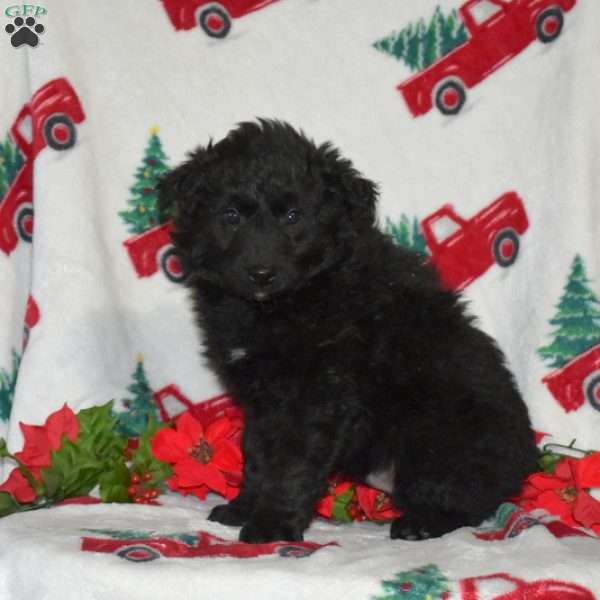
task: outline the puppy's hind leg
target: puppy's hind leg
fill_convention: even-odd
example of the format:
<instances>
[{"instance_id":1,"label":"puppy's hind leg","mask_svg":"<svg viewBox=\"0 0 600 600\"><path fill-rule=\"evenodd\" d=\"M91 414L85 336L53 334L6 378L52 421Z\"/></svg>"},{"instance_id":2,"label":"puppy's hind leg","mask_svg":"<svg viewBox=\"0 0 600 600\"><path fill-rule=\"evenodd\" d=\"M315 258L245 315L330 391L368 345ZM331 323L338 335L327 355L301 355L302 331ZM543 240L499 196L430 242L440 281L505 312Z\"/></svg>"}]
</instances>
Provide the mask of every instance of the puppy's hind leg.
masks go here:
<instances>
[{"instance_id":1,"label":"puppy's hind leg","mask_svg":"<svg viewBox=\"0 0 600 600\"><path fill-rule=\"evenodd\" d=\"M409 477L405 476L401 481L396 480L393 498L395 505L402 511L403 515L392 522L390 533L391 539L401 539L413 541L439 537L453 530L466 525L475 524L463 508L463 502L461 485L458 481L454 484L450 481L447 474L425 470L413 472Z\"/></svg>"},{"instance_id":2,"label":"puppy's hind leg","mask_svg":"<svg viewBox=\"0 0 600 600\"><path fill-rule=\"evenodd\" d=\"M502 482L510 479L510 474L502 466L502 458L492 456L479 456L477 452L472 453L468 447L446 441L441 443L438 438L436 452L426 450L414 453L409 467L404 463L405 472L396 472L393 495L394 505L403 512L403 516L392 522L390 537L408 540L419 540L438 537L464 526L476 526L489 517L500 503L510 495L508 487L503 494ZM424 440L412 447L425 449L432 446Z\"/></svg>"},{"instance_id":3,"label":"puppy's hind leg","mask_svg":"<svg viewBox=\"0 0 600 600\"><path fill-rule=\"evenodd\" d=\"M392 539L402 539L410 541L415 541L438 537L443 535L467 524L468 518L466 514L456 511L444 511L440 509L428 508L411 508L406 510L405 514L401 517L395 519L391 524L390 535Z\"/></svg>"},{"instance_id":4,"label":"puppy's hind leg","mask_svg":"<svg viewBox=\"0 0 600 600\"><path fill-rule=\"evenodd\" d=\"M492 508L479 510L473 506L468 497L470 492L476 493L466 482L458 482L454 483L448 480L435 481L430 479L421 479L408 485L406 490L401 493L395 492L394 497L394 502L404 514L392 522L390 533L392 539L420 540L438 537L464 526L475 526L479 524L492 512Z\"/></svg>"}]
</instances>

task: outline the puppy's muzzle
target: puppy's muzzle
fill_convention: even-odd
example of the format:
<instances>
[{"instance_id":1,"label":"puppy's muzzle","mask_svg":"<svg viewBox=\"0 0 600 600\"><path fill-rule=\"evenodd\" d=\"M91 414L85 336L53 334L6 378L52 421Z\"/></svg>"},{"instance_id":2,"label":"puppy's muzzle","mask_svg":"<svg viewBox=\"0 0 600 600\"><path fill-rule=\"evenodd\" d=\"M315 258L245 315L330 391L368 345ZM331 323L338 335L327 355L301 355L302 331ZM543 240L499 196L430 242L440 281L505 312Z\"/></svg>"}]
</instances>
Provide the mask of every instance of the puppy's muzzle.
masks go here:
<instances>
[{"instance_id":1,"label":"puppy's muzzle","mask_svg":"<svg viewBox=\"0 0 600 600\"><path fill-rule=\"evenodd\" d=\"M262 268L254 268L248 270L248 276L251 282L255 285L259 287L266 287L270 285L275 281L276 277L275 273L272 269L268 268L260 267Z\"/></svg>"},{"instance_id":2,"label":"puppy's muzzle","mask_svg":"<svg viewBox=\"0 0 600 600\"><path fill-rule=\"evenodd\" d=\"M248 278L252 285L253 290L252 294L255 300L262 302L266 301L273 292L277 278L274 269L266 267L247 268Z\"/></svg>"}]
</instances>

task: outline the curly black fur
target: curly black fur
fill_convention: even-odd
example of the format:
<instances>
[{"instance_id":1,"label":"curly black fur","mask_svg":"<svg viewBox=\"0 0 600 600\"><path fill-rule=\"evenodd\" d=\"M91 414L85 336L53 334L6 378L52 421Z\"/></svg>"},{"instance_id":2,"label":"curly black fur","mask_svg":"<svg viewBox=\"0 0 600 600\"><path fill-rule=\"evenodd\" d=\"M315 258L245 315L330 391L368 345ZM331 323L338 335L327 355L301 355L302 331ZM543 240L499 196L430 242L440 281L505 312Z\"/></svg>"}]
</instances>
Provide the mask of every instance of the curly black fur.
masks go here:
<instances>
[{"instance_id":1,"label":"curly black fur","mask_svg":"<svg viewBox=\"0 0 600 600\"><path fill-rule=\"evenodd\" d=\"M495 341L474 326L457 294L440 288L436 274L423 258L393 244L375 225L376 185L364 178L329 143L317 146L286 123L263 120L241 124L219 143L198 148L186 162L167 175L159 186L161 203L174 216L174 241L185 266L209 363L245 412L243 488L236 500L214 509L209 518L226 524L242 526L241 541L300 540L313 517L314 504L325 493L328 477L335 472L363 482L371 475L388 476L394 504L406 514L392 523L390 536L413 540L439 536L460 526L480 524L502 501L519 492L522 479L535 467L536 450L526 408Z\"/></svg>"}]
</instances>

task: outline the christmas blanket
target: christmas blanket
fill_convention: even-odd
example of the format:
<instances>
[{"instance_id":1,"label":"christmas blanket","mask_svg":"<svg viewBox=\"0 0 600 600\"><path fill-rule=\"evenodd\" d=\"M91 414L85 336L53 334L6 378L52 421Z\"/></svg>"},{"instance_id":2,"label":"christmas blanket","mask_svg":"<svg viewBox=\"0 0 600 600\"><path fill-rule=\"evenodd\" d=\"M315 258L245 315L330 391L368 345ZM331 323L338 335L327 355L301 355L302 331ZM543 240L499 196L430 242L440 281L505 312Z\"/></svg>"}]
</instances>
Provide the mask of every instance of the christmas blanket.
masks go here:
<instances>
[{"instance_id":1,"label":"christmas blanket","mask_svg":"<svg viewBox=\"0 0 600 600\"><path fill-rule=\"evenodd\" d=\"M306 533L311 542L250 545L237 543L229 528L205 520L212 503L197 504L181 499L171 505L158 507L122 505L67 506L22 514L17 518L6 518L1 527L0 598L35 598L70 600L144 600L148 598L221 599L253 597L298 600L353 598L369 600L529 600L593 600L598 597L597 563L600 559L599 540L577 535L556 536L541 517L508 512L478 530L461 529L445 539L416 542L397 542L389 539L387 528L373 523L333 524L317 520Z\"/></svg>"},{"instance_id":2,"label":"christmas blanket","mask_svg":"<svg viewBox=\"0 0 600 600\"><path fill-rule=\"evenodd\" d=\"M152 495L124 466L103 480L78 441L94 433L98 413L81 412L99 406L123 440L147 434L149 423L165 423L182 414L203 415L204 402L223 393L201 358L179 263L170 246L169 223L156 205L156 180L197 144L222 137L236 122L259 116L285 119L319 141L333 140L381 190L379 223L397 242L427 254L446 285L462 291L481 327L498 340L521 388L540 441L600 451L600 178L599 54L597 28L600 4L591 0L309 0L166 0L90 3L47 0L42 4L3 4L0 82L0 417L0 484L0 514L13 513L14 501L33 509L38 499L75 495L86 480L85 494L139 504L78 504L13 514L0 520L0 598L136 598L144 595L237 599L252 590L272 598L593 598L600 594L598 494L600 471L592 453L583 461L555 460L530 486L526 503L503 505L489 523L425 543L389 541L387 528L370 522L315 522L300 545L271 544L256 548L235 543L237 531L204 520L214 498L201 489L191 498ZM351 514L344 487L319 514L341 517ZM137 465L151 465L149 441ZM29 470L15 474L15 457ZM163 471L137 469L151 474L153 484ZM69 488L63 473L77 473Z\"/></svg>"}]
</instances>

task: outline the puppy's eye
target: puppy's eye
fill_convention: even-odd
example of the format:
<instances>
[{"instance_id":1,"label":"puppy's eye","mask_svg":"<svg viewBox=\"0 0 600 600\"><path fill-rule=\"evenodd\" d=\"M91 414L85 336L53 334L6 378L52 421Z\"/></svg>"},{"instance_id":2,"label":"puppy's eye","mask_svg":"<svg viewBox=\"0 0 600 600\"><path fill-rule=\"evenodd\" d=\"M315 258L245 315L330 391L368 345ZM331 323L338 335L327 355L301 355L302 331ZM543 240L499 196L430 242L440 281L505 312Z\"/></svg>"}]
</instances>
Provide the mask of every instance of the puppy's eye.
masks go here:
<instances>
[{"instance_id":1,"label":"puppy's eye","mask_svg":"<svg viewBox=\"0 0 600 600\"><path fill-rule=\"evenodd\" d=\"M222 217L226 224L234 226L239 224L241 219L240 212L236 209L231 207L225 209L222 213Z\"/></svg>"},{"instance_id":2,"label":"puppy's eye","mask_svg":"<svg viewBox=\"0 0 600 600\"><path fill-rule=\"evenodd\" d=\"M300 210L296 209L292 209L287 212L286 217L286 223L291 225L294 224L298 223L302 217L302 214Z\"/></svg>"}]
</instances>

